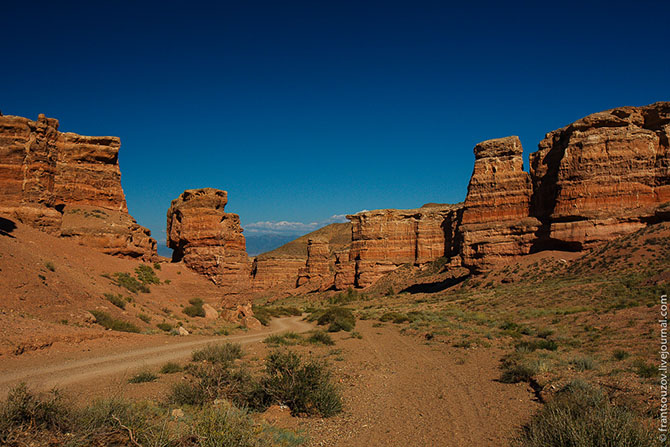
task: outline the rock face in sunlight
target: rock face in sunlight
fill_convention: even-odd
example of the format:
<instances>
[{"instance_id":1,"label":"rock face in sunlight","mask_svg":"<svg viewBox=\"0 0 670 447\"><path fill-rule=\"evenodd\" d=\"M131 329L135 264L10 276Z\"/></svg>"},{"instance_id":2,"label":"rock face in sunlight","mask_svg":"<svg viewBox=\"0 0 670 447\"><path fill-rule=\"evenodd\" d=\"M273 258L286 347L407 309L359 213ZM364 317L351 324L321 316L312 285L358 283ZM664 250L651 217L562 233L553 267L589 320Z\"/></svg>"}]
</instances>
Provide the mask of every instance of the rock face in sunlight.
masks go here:
<instances>
[{"instance_id":1,"label":"rock face in sunlight","mask_svg":"<svg viewBox=\"0 0 670 447\"><path fill-rule=\"evenodd\" d=\"M503 261L511 256L528 254L540 222L530 216L530 206L532 191L530 175L523 170L523 148L517 136L503 138L485 141L476 145L474 149L475 161L462 216L458 229L462 245L460 253L464 265L473 268L483 268L492 263Z\"/></svg>"},{"instance_id":2,"label":"rock face in sunlight","mask_svg":"<svg viewBox=\"0 0 670 447\"><path fill-rule=\"evenodd\" d=\"M22 222L53 234L74 239L83 244L112 255L149 259L156 255L156 241L150 237L149 230L138 225L128 213L124 194L121 186L118 156L121 141L116 137L89 137L76 134L58 132L58 120L40 115L36 121L14 116L0 116L0 213L14 216Z\"/></svg>"},{"instance_id":3,"label":"rock face in sunlight","mask_svg":"<svg viewBox=\"0 0 670 447\"><path fill-rule=\"evenodd\" d=\"M542 221L543 225L538 233L538 248L552 247L579 250L599 241L610 239L637 230L656 218L657 207L670 201L670 102L660 102L642 107L622 107L590 115L567 126L549 133L539 144L539 150L530 156L531 174L534 187L532 214Z\"/></svg>"},{"instance_id":4,"label":"rock face in sunlight","mask_svg":"<svg viewBox=\"0 0 670 447\"><path fill-rule=\"evenodd\" d=\"M185 190L177 199L173 200L167 214L167 238L168 246L173 249L173 261L183 261L187 267L210 278L219 285L241 288L248 287L251 264L246 252L246 245L238 215L224 212L227 201L227 192L211 188Z\"/></svg>"},{"instance_id":5,"label":"rock face in sunlight","mask_svg":"<svg viewBox=\"0 0 670 447\"><path fill-rule=\"evenodd\" d=\"M365 287L372 284L385 274L404 264L420 265L434 260L440 257L451 256L457 254L457 243L455 230L461 214L462 205L445 205L431 204L421 208L408 210L399 210L389 209L370 211L347 216L352 223L352 243L348 263L339 259L338 281L339 289L348 286ZM352 277L354 283L348 284ZM353 268L353 273L347 270Z\"/></svg>"},{"instance_id":6,"label":"rock face in sunlight","mask_svg":"<svg viewBox=\"0 0 670 447\"><path fill-rule=\"evenodd\" d=\"M309 283L313 283L317 282L320 289L322 287L326 288L331 286L334 280L334 273L330 266L330 251L328 241L309 239L307 249L308 256L305 266L300 269L298 273L297 285L301 286Z\"/></svg>"}]
</instances>

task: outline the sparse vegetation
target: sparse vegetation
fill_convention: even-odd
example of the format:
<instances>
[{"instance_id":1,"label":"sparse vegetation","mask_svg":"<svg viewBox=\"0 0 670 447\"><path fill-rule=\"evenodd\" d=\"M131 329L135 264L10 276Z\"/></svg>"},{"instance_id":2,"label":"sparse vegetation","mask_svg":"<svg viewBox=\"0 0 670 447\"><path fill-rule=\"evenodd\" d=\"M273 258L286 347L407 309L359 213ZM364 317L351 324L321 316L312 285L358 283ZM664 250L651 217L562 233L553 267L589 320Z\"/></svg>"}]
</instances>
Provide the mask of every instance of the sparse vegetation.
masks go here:
<instances>
[{"instance_id":1,"label":"sparse vegetation","mask_svg":"<svg viewBox=\"0 0 670 447\"><path fill-rule=\"evenodd\" d=\"M265 326L267 326L272 318L276 318L284 316L298 316L302 315L302 311L296 307L282 306L253 306L252 309L255 318L256 318Z\"/></svg>"},{"instance_id":2,"label":"sparse vegetation","mask_svg":"<svg viewBox=\"0 0 670 447\"><path fill-rule=\"evenodd\" d=\"M160 280L155 273L154 269L150 265L142 264L135 268L135 272L138 280L145 285L156 284L160 284Z\"/></svg>"},{"instance_id":3,"label":"sparse vegetation","mask_svg":"<svg viewBox=\"0 0 670 447\"><path fill-rule=\"evenodd\" d=\"M170 332L175 327L171 324L166 322L162 322L157 324L156 323L156 327L161 330L166 332Z\"/></svg>"},{"instance_id":4,"label":"sparse vegetation","mask_svg":"<svg viewBox=\"0 0 670 447\"><path fill-rule=\"evenodd\" d=\"M174 362L169 362L165 364L160 368L159 372L162 374L171 374L183 371L183 370L182 366Z\"/></svg>"},{"instance_id":5,"label":"sparse vegetation","mask_svg":"<svg viewBox=\"0 0 670 447\"><path fill-rule=\"evenodd\" d=\"M145 323L149 324L151 321L151 317L143 313L140 313L137 315L138 319L139 319Z\"/></svg>"},{"instance_id":6,"label":"sparse vegetation","mask_svg":"<svg viewBox=\"0 0 670 447\"><path fill-rule=\"evenodd\" d=\"M312 321L316 320L318 325L329 325L328 332L337 332L341 330L347 331L349 332L353 330L355 326L356 319L351 309L340 307L330 307L330 308L312 313L309 319Z\"/></svg>"},{"instance_id":7,"label":"sparse vegetation","mask_svg":"<svg viewBox=\"0 0 670 447\"><path fill-rule=\"evenodd\" d=\"M192 360L195 362L206 361L212 363L228 363L243 357L243 352L240 344L226 343L220 344L210 344L200 350L192 352Z\"/></svg>"},{"instance_id":8,"label":"sparse vegetation","mask_svg":"<svg viewBox=\"0 0 670 447\"><path fill-rule=\"evenodd\" d=\"M146 370L138 373L132 376L128 381L128 382L133 384L140 383L152 382L157 380L158 376L151 372Z\"/></svg>"},{"instance_id":9,"label":"sparse vegetation","mask_svg":"<svg viewBox=\"0 0 670 447\"><path fill-rule=\"evenodd\" d=\"M557 447L572 446L576 447L611 446L648 447L655 443L651 433L645 430L638 417L625 407L612 405L606 395L601 391L582 381L576 381L569 384L564 388L534 416L517 441L517 446L530 447Z\"/></svg>"},{"instance_id":10,"label":"sparse vegetation","mask_svg":"<svg viewBox=\"0 0 670 447\"><path fill-rule=\"evenodd\" d=\"M105 293L104 295L105 299L111 303L112 304L121 309L125 309L126 307L127 302L123 297L122 295L118 294Z\"/></svg>"},{"instance_id":11,"label":"sparse vegetation","mask_svg":"<svg viewBox=\"0 0 670 447\"><path fill-rule=\"evenodd\" d=\"M46 261L44 265L46 269L52 272L55 272L55 264L51 261Z\"/></svg>"},{"instance_id":12,"label":"sparse vegetation","mask_svg":"<svg viewBox=\"0 0 670 447\"><path fill-rule=\"evenodd\" d=\"M130 322L116 319L112 317L108 314L104 312L95 310L91 310L90 312L95 318L97 323L105 328L117 331L126 332L139 333L140 329L136 326Z\"/></svg>"},{"instance_id":13,"label":"sparse vegetation","mask_svg":"<svg viewBox=\"0 0 670 447\"><path fill-rule=\"evenodd\" d=\"M621 349L618 349L614 351L612 355L615 360L620 361L624 360L630 357L630 353L626 351Z\"/></svg>"},{"instance_id":14,"label":"sparse vegetation","mask_svg":"<svg viewBox=\"0 0 670 447\"><path fill-rule=\"evenodd\" d=\"M187 315L191 317L205 317L205 312L203 308L204 302L201 298L193 298L189 300L190 305L184 308L183 308L182 312Z\"/></svg>"},{"instance_id":15,"label":"sparse vegetation","mask_svg":"<svg viewBox=\"0 0 670 447\"><path fill-rule=\"evenodd\" d=\"M114 282L117 286L122 287L126 289L132 293L149 293L150 291L149 287L145 284L139 281L128 273L122 272L117 272L112 274L112 278Z\"/></svg>"}]
</instances>

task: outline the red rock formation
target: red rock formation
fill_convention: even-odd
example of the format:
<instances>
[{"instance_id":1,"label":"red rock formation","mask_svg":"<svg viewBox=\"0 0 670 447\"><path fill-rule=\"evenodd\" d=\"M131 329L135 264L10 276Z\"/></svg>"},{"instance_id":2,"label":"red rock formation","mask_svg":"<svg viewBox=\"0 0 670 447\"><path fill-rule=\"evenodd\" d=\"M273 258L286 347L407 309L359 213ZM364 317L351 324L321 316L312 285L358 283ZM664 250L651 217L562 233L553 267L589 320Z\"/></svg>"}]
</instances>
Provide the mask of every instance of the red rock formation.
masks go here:
<instances>
[{"instance_id":1,"label":"red rock formation","mask_svg":"<svg viewBox=\"0 0 670 447\"><path fill-rule=\"evenodd\" d=\"M365 287L372 284L386 273L394 270L402 264L422 264L444 256L451 256L456 248L456 242L451 236L459 216L461 205L438 205L410 210L380 210L364 212L346 217L352 221L352 243L349 259L355 263L354 286ZM345 278L350 276L344 267L341 271L341 286L346 286Z\"/></svg>"},{"instance_id":2,"label":"red rock formation","mask_svg":"<svg viewBox=\"0 0 670 447\"><path fill-rule=\"evenodd\" d=\"M298 258L287 256L276 256L268 257L261 255L253 260L252 268L251 272L253 289L258 291L265 290L277 287L295 287L300 270L305 266L306 259L302 258Z\"/></svg>"},{"instance_id":3,"label":"red rock formation","mask_svg":"<svg viewBox=\"0 0 670 447\"><path fill-rule=\"evenodd\" d=\"M15 216L23 222L54 234L70 237L106 253L123 256L149 258L155 255L156 243L150 236L149 230L138 225L127 212L125 197L121 186L118 159L120 140L116 137L86 137L71 133L58 132L59 121L40 115L37 121L15 116L0 116L0 212Z\"/></svg>"},{"instance_id":4,"label":"red rock formation","mask_svg":"<svg viewBox=\"0 0 670 447\"><path fill-rule=\"evenodd\" d=\"M613 238L636 230L644 226L648 220L655 218L656 209L662 204L670 201L670 151L668 141L670 137L670 102L661 102L643 107L622 107L590 115L561 129L549 133L539 145L539 150L531 155L531 174L535 188L532 213L542 220L543 225L538 234L537 248L558 248L579 250L596 242Z\"/></svg>"},{"instance_id":5,"label":"red rock formation","mask_svg":"<svg viewBox=\"0 0 670 447\"><path fill-rule=\"evenodd\" d=\"M330 267L330 251L328 241L309 239L307 247L307 259L306 264L298 273L297 285L301 286L308 283L314 284L318 283L318 288L331 286L334 281L334 273Z\"/></svg>"},{"instance_id":6,"label":"red rock formation","mask_svg":"<svg viewBox=\"0 0 670 447\"><path fill-rule=\"evenodd\" d=\"M246 242L242 232L238 215L224 212L227 201L227 192L211 188L185 190L177 199L173 200L167 214L167 238L168 246L173 249L173 262L182 261L191 269L212 279L216 284L240 288L249 286L250 263L246 251Z\"/></svg>"},{"instance_id":7,"label":"red rock formation","mask_svg":"<svg viewBox=\"0 0 670 447\"><path fill-rule=\"evenodd\" d=\"M463 264L469 268L480 269L498 262L503 262L510 257L529 253L540 222L530 216L530 204L532 193L532 187L529 174L523 170L523 148L517 136L485 141L474 147L475 163L458 232L462 241L461 254Z\"/></svg>"}]
</instances>

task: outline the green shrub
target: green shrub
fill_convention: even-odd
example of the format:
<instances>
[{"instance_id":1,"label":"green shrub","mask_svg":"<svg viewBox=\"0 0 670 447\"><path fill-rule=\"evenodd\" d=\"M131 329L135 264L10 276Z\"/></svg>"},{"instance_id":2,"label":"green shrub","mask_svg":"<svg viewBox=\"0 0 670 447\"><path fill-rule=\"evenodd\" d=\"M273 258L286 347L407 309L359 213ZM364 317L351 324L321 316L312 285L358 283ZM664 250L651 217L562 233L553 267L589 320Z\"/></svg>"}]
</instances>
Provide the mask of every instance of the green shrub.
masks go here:
<instances>
[{"instance_id":1,"label":"green shrub","mask_svg":"<svg viewBox=\"0 0 670 447\"><path fill-rule=\"evenodd\" d=\"M618 361L624 360L630 357L630 353L624 350L618 349L613 352L613 358Z\"/></svg>"},{"instance_id":2,"label":"green shrub","mask_svg":"<svg viewBox=\"0 0 670 447\"><path fill-rule=\"evenodd\" d=\"M385 312L378 320L382 322L387 322L391 321L398 324L410 321L406 314L397 312Z\"/></svg>"},{"instance_id":3,"label":"green shrub","mask_svg":"<svg viewBox=\"0 0 670 447\"><path fill-rule=\"evenodd\" d=\"M558 392L555 397L533 416L530 422L525 426L521 435L516 442L517 446L530 447L605 447L609 446L646 447L654 445L652 434L644 429L642 425L632 412L621 406L613 406L601 391L582 381L574 381Z\"/></svg>"},{"instance_id":4,"label":"green shrub","mask_svg":"<svg viewBox=\"0 0 670 447\"><path fill-rule=\"evenodd\" d=\"M160 271L162 267L162 266L160 262L154 262L153 265L154 270L156 270Z\"/></svg>"},{"instance_id":5,"label":"green shrub","mask_svg":"<svg viewBox=\"0 0 670 447\"><path fill-rule=\"evenodd\" d=\"M91 310L90 313L93 314L96 319L96 323L102 326L107 329L124 332L140 333L140 329L132 323L130 322L115 319L108 314L101 311Z\"/></svg>"},{"instance_id":6,"label":"green shrub","mask_svg":"<svg viewBox=\"0 0 670 447\"><path fill-rule=\"evenodd\" d=\"M4 446L4 440L12 430L25 428L56 429L66 430L70 427L71 412L63 400L61 394L56 390L46 393L35 393L29 390L24 382L9 391L7 398L1 405L0 416L0 444Z\"/></svg>"},{"instance_id":7,"label":"green shrub","mask_svg":"<svg viewBox=\"0 0 670 447\"><path fill-rule=\"evenodd\" d=\"M643 378L653 378L658 376L659 371L655 365L649 364L642 360L637 360L634 364L635 370L638 375Z\"/></svg>"},{"instance_id":8,"label":"green shrub","mask_svg":"<svg viewBox=\"0 0 670 447\"><path fill-rule=\"evenodd\" d=\"M119 294L117 295L109 293L105 293L104 296L108 302L109 301L112 304L121 309L125 309L127 302L123 297L123 296Z\"/></svg>"},{"instance_id":9,"label":"green shrub","mask_svg":"<svg viewBox=\"0 0 670 447\"><path fill-rule=\"evenodd\" d=\"M301 335L294 332L286 332L288 333L271 335L264 339L264 343L271 345L295 345L303 341L303 339Z\"/></svg>"},{"instance_id":10,"label":"green shrub","mask_svg":"<svg viewBox=\"0 0 670 447\"><path fill-rule=\"evenodd\" d=\"M334 345L335 343L332 338L329 334L323 331L315 331L305 340L311 344L321 344L325 345L330 346Z\"/></svg>"},{"instance_id":11,"label":"green shrub","mask_svg":"<svg viewBox=\"0 0 670 447\"><path fill-rule=\"evenodd\" d=\"M325 365L312 360L304 362L298 354L289 351L283 352L275 351L270 354L266 360L266 376L262 381L262 390L269 396L271 401L284 403L290 408L293 415L319 415L323 417L329 417L341 411L342 407L341 397L338 390L331 381L331 375Z\"/></svg>"},{"instance_id":12,"label":"green shrub","mask_svg":"<svg viewBox=\"0 0 670 447\"><path fill-rule=\"evenodd\" d=\"M343 307L332 307L326 310L312 314L312 318L317 318L317 325L329 325L328 330L330 332L337 332L341 330L348 331L348 332L354 329L356 319L351 310Z\"/></svg>"},{"instance_id":13,"label":"green shrub","mask_svg":"<svg viewBox=\"0 0 670 447\"><path fill-rule=\"evenodd\" d=\"M143 383L156 381L158 377L153 373L149 371L141 371L133 376L127 381L130 383Z\"/></svg>"},{"instance_id":14,"label":"green shrub","mask_svg":"<svg viewBox=\"0 0 670 447\"><path fill-rule=\"evenodd\" d=\"M536 374L539 372L539 368L537 364L517 354L507 355L504 359L501 366L502 372L500 381L504 383L508 383L531 382Z\"/></svg>"},{"instance_id":15,"label":"green shrub","mask_svg":"<svg viewBox=\"0 0 670 447\"><path fill-rule=\"evenodd\" d=\"M143 313L139 313L137 316L139 319L148 324L151 322L151 317Z\"/></svg>"},{"instance_id":16,"label":"green shrub","mask_svg":"<svg viewBox=\"0 0 670 447\"><path fill-rule=\"evenodd\" d=\"M162 374L171 374L183 371L183 367L178 364L174 362L168 362L163 365L159 371Z\"/></svg>"},{"instance_id":17,"label":"green shrub","mask_svg":"<svg viewBox=\"0 0 670 447\"><path fill-rule=\"evenodd\" d=\"M52 272L56 271L55 270L55 266L53 262L49 261L48 261L44 263L46 269Z\"/></svg>"},{"instance_id":18,"label":"green shrub","mask_svg":"<svg viewBox=\"0 0 670 447\"><path fill-rule=\"evenodd\" d=\"M160 279L156 275L154 270L150 265L142 264L135 268L135 272L138 280L142 283L146 285L153 284L160 284Z\"/></svg>"},{"instance_id":19,"label":"green shrub","mask_svg":"<svg viewBox=\"0 0 670 447\"><path fill-rule=\"evenodd\" d=\"M334 295L328 299L329 304L334 305L338 305L347 304L358 300L364 298L364 295L357 293L359 292L350 287L346 291L338 293Z\"/></svg>"},{"instance_id":20,"label":"green shrub","mask_svg":"<svg viewBox=\"0 0 670 447\"><path fill-rule=\"evenodd\" d=\"M125 288L132 293L136 293L140 292L145 293L149 293L150 291L149 287L145 284L139 281L128 273L122 272L117 272L111 275L114 282L117 286Z\"/></svg>"},{"instance_id":21,"label":"green shrub","mask_svg":"<svg viewBox=\"0 0 670 447\"><path fill-rule=\"evenodd\" d=\"M202 405L206 400L206 395L198 383L184 382L178 382L172 386L168 399L169 402L179 405Z\"/></svg>"},{"instance_id":22,"label":"green shrub","mask_svg":"<svg viewBox=\"0 0 670 447\"><path fill-rule=\"evenodd\" d=\"M191 317L205 317L205 312L203 308L204 302L201 298L194 298L189 300L190 306L185 307L182 311L185 314Z\"/></svg>"},{"instance_id":23,"label":"green shrub","mask_svg":"<svg viewBox=\"0 0 670 447\"><path fill-rule=\"evenodd\" d=\"M174 327L172 324L165 322L160 323L156 324L157 328L158 328L166 332L170 332Z\"/></svg>"},{"instance_id":24,"label":"green shrub","mask_svg":"<svg viewBox=\"0 0 670 447\"><path fill-rule=\"evenodd\" d=\"M259 306L253 305L252 309L255 318L256 318L265 326L267 326L272 318L277 318L283 316L298 316L302 315L302 311L299 309L294 307L280 306Z\"/></svg>"},{"instance_id":25,"label":"green shrub","mask_svg":"<svg viewBox=\"0 0 670 447\"><path fill-rule=\"evenodd\" d=\"M558 347L557 343L554 340L540 339L538 340L526 341L522 341L516 344L516 350L522 352L533 352L539 349L547 350L552 351L556 351Z\"/></svg>"},{"instance_id":26,"label":"green shrub","mask_svg":"<svg viewBox=\"0 0 670 447\"><path fill-rule=\"evenodd\" d=\"M584 356L582 357L578 357L571 360L570 363L574 366L577 371L582 371L591 370L595 368L596 364L595 360L590 357Z\"/></svg>"},{"instance_id":27,"label":"green shrub","mask_svg":"<svg viewBox=\"0 0 670 447\"><path fill-rule=\"evenodd\" d=\"M240 344L226 343L220 344L208 344L204 349L192 352L192 360L195 362L206 361L212 363L228 363L240 358L244 355Z\"/></svg>"}]
</instances>

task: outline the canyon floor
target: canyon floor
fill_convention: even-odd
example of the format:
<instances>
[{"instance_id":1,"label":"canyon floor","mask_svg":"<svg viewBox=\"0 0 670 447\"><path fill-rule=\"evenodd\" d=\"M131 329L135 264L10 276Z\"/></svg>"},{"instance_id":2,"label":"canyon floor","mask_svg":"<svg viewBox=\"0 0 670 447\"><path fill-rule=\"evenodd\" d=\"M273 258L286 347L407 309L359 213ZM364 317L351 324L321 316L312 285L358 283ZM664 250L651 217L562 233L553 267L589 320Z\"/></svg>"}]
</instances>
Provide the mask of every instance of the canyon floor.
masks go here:
<instances>
[{"instance_id":1,"label":"canyon floor","mask_svg":"<svg viewBox=\"0 0 670 447\"><path fill-rule=\"evenodd\" d=\"M256 312L290 308L304 315L270 319L268 327L249 331L227 321L186 315L185 310L196 297L219 309L226 298L219 288L183 267L163 260L153 266L160 281L144 293L132 293L119 283L117 273L135 274L142 262L109 257L19 224L0 232L0 289L4 291L0 309L0 398L22 380L36 391L57 386L78 406L96 399L111 397L163 403L172 386L186 380L186 373L158 374L159 369L170 360L186 366L192 351L212 342L240 342L244 351L243 360L260 372L263 358L276 348L291 350L327 363L343 399L343 412L329 418L291 416L289 410L276 406L253 417L304 437L302 445L325 446L507 446L529 420L563 385L580 378L606 391L613 403L634 409L645 425L653 426L657 408L655 359L660 294L667 293L670 267L670 224L661 222L583 253L541 252L483 274L468 277L456 275L439 260L421 268L406 265L366 290L313 293L295 296L255 295ZM317 326L308 318L332 307L350 309L357 318L353 330L332 333L333 346L292 343L273 347L268 336L285 333L307 333ZM133 324L137 334L105 329L90 318L90 312L104 312L117 321ZM154 372L158 379L147 383L128 383L140 371ZM510 368L522 368L527 374L517 379L504 378ZM179 326L189 330L188 338L167 334Z\"/></svg>"}]
</instances>

